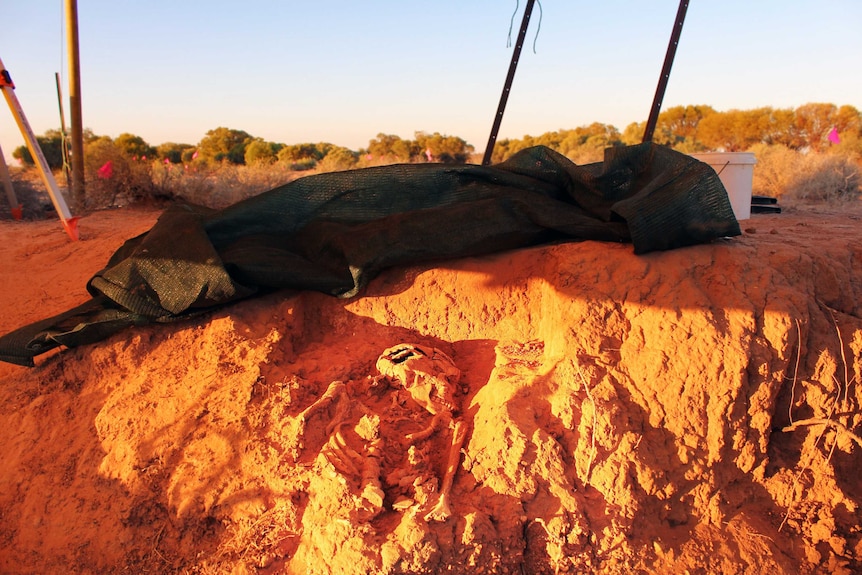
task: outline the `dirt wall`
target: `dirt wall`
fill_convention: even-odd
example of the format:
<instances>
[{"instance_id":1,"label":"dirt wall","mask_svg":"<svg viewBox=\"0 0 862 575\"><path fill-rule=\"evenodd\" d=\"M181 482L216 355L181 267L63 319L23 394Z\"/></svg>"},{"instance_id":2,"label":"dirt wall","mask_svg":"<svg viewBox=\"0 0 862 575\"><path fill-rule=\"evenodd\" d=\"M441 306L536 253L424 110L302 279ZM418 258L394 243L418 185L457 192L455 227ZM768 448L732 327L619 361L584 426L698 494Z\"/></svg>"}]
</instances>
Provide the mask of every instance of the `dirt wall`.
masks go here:
<instances>
[{"instance_id":1,"label":"dirt wall","mask_svg":"<svg viewBox=\"0 0 862 575\"><path fill-rule=\"evenodd\" d=\"M131 329L105 342L54 354L34 369L1 366L0 571L99 573L853 573L862 571L860 448L862 344L862 235L857 214L810 208L747 220L743 237L670 252L635 257L630 246L595 242L568 243L385 272L359 299L341 300L310 292L269 294L186 322ZM4 332L84 301L83 285L124 239L149 228L157 213L125 210L92 214L81 222L81 245L72 245L53 222L0 223L2 300ZM402 377L381 375L377 360L388 347L416 343L437 361ZM446 515L439 506L450 466L454 472ZM455 394L451 404L433 403L441 385ZM454 435L464 429L464 442L452 449Z\"/></svg>"}]
</instances>

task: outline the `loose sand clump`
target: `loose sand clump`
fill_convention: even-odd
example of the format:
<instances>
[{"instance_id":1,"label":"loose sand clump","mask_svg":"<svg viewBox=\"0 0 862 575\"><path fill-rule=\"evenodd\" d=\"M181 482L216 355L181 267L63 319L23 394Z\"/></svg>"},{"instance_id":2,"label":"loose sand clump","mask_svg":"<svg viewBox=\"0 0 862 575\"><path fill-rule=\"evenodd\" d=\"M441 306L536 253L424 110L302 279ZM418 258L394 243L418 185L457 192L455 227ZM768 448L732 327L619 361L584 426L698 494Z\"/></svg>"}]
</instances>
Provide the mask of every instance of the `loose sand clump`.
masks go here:
<instances>
[{"instance_id":1,"label":"loose sand clump","mask_svg":"<svg viewBox=\"0 0 862 575\"><path fill-rule=\"evenodd\" d=\"M858 214L801 208L745 221L743 237L675 251L635 257L630 246L595 242L566 243L385 272L358 298L343 301L312 292L267 294L181 323L133 328L99 344L53 353L32 370L1 364L0 572L6 573L630 573L859 573L862 569L860 434L862 394L862 230ZM2 332L63 311L87 299L83 286L124 240L151 227L157 212L127 209L91 214L80 222L82 242L70 243L56 222L0 223ZM384 350L404 342L438 349L457 365L453 416L467 427L452 488L450 518L425 517L438 499L452 442L453 424L431 425L434 415L396 380L379 376L375 364Z\"/></svg>"}]
</instances>

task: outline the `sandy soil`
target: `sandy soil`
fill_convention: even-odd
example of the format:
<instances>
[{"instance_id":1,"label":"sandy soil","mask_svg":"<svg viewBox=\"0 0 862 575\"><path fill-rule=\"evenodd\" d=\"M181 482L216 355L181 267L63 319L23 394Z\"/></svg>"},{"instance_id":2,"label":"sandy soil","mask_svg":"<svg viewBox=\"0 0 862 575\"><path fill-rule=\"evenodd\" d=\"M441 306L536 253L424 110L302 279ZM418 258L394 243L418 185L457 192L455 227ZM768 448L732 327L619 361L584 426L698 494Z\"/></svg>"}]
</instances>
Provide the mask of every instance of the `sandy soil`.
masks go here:
<instances>
[{"instance_id":1,"label":"sandy soil","mask_svg":"<svg viewBox=\"0 0 862 575\"><path fill-rule=\"evenodd\" d=\"M561 244L386 272L358 299L344 301L313 293L280 293L237 304L189 322L132 329L101 343L51 354L32 369L0 364L0 572L113 574L436 573L862 573L860 439L862 392L862 211L807 207L745 221L743 237L666 253L635 256L629 246L589 242ZM149 229L159 213L152 209L95 212L80 221L81 242L70 243L56 221L0 222L0 333L52 315L86 300L85 282L125 239ZM437 359L414 364L377 360L389 347L417 343ZM448 515L439 505L449 468L454 473ZM437 400L436 387L455 394L448 403ZM399 380L397 366L413 369Z\"/></svg>"}]
</instances>

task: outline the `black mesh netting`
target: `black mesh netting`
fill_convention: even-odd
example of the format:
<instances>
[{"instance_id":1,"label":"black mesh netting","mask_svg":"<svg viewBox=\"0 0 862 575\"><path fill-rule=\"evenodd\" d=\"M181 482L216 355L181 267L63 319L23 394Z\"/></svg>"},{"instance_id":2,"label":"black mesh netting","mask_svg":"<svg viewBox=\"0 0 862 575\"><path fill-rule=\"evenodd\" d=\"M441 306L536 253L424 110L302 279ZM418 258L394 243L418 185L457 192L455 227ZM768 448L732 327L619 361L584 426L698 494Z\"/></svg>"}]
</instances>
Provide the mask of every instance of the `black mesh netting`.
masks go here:
<instances>
[{"instance_id":1,"label":"black mesh netting","mask_svg":"<svg viewBox=\"0 0 862 575\"><path fill-rule=\"evenodd\" d=\"M76 346L97 341L131 325L174 320L266 290L285 288L317 290L341 297L353 296L383 268L418 262L482 254L563 239L631 241L636 253L677 248L741 233L724 188L712 167L667 148L647 144L607 149L603 163L578 166L544 146L527 149L495 166L422 164L396 165L308 176L218 211L188 205L169 208L148 232L125 243L87 285L94 299L63 314L16 330L0 339L0 360L31 366L35 356L59 345Z\"/></svg>"}]
</instances>

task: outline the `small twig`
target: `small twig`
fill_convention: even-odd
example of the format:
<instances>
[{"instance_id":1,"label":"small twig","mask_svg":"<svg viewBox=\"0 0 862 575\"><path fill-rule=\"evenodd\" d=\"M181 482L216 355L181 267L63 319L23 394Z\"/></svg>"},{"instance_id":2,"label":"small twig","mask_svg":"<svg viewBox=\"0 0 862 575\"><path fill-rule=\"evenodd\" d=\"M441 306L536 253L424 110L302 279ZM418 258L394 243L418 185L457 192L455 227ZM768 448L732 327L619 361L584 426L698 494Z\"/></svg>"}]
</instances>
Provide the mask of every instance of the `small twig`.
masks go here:
<instances>
[{"instance_id":1,"label":"small twig","mask_svg":"<svg viewBox=\"0 0 862 575\"><path fill-rule=\"evenodd\" d=\"M821 425L830 426L845 434L858 445L862 448L862 439L843 424L835 420L823 418L809 418L811 419L800 420L782 429L783 432L790 432L794 431L800 427L807 426Z\"/></svg>"},{"instance_id":2,"label":"small twig","mask_svg":"<svg viewBox=\"0 0 862 575\"><path fill-rule=\"evenodd\" d=\"M839 343L840 352L844 370L844 403L842 406L846 411L848 403L848 394L850 385L849 374L849 370L846 357L842 335L838 325L835 311L829 308L831 318L835 327ZM840 395L840 383L839 385L839 397Z\"/></svg>"}]
</instances>

